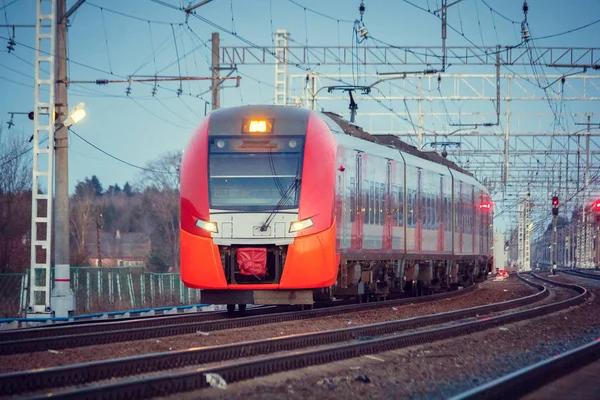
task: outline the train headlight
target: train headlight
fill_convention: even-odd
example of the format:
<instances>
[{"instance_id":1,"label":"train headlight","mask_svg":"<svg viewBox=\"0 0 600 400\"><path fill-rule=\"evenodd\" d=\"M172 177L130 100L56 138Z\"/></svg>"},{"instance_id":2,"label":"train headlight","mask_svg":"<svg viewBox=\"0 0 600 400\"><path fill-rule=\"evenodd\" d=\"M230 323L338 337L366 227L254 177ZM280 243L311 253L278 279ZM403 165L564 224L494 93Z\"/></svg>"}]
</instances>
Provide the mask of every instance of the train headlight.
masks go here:
<instances>
[{"instance_id":1,"label":"train headlight","mask_svg":"<svg viewBox=\"0 0 600 400\"><path fill-rule=\"evenodd\" d=\"M204 221L200 219L198 219L196 223L196 226L209 232L218 233L218 228L216 223L208 221Z\"/></svg>"},{"instance_id":2,"label":"train headlight","mask_svg":"<svg viewBox=\"0 0 600 400\"><path fill-rule=\"evenodd\" d=\"M291 223L289 231L290 233L297 232L310 227L314 225L314 224L311 218L308 218L303 220L294 222Z\"/></svg>"}]
</instances>

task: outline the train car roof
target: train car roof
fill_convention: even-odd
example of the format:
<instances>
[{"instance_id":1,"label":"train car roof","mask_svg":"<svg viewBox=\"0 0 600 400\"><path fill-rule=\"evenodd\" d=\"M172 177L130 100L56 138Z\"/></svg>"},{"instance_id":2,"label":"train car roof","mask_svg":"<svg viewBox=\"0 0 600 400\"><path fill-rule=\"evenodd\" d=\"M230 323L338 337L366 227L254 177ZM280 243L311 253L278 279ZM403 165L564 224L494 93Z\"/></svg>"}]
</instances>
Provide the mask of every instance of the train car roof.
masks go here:
<instances>
[{"instance_id":1,"label":"train car roof","mask_svg":"<svg viewBox=\"0 0 600 400\"><path fill-rule=\"evenodd\" d=\"M348 135L378 144L393 147L404 153L410 154L416 157L439 164L440 164L473 178L471 173L435 152L424 152L419 150L415 147L399 139L397 136L389 134L383 135L372 135L365 131L360 127L351 123L343 118L339 115L332 112L323 112L323 114L332 119L335 123L339 125L343 132Z\"/></svg>"}]
</instances>

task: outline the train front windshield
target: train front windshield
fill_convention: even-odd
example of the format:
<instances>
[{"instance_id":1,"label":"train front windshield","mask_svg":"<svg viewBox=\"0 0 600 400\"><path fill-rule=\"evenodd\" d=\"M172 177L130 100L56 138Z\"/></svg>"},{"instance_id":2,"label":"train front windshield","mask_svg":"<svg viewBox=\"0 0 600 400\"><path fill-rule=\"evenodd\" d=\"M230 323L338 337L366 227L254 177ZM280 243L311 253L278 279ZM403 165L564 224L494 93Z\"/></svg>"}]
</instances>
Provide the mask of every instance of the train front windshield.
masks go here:
<instances>
[{"instance_id":1,"label":"train front windshield","mask_svg":"<svg viewBox=\"0 0 600 400\"><path fill-rule=\"evenodd\" d=\"M210 207L216 209L258 211L278 209L292 209L298 207L300 193L303 152L303 137L253 138L242 138L238 137L216 137L210 138L209 164L209 197Z\"/></svg>"}]
</instances>

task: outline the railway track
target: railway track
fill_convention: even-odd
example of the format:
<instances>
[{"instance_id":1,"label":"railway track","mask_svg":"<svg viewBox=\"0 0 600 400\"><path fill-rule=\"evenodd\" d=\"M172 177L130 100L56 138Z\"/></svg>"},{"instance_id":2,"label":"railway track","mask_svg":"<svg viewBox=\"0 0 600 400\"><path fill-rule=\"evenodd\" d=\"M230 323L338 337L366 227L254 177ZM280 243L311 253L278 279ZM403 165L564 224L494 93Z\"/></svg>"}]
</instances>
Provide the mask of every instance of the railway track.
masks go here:
<instances>
[{"instance_id":1,"label":"railway track","mask_svg":"<svg viewBox=\"0 0 600 400\"><path fill-rule=\"evenodd\" d=\"M576 270L560 270L560 272L570 275L575 276L591 279L596 280L600 280L600 275L591 273L587 273L582 271Z\"/></svg>"},{"instance_id":2,"label":"railway track","mask_svg":"<svg viewBox=\"0 0 600 400\"><path fill-rule=\"evenodd\" d=\"M568 375L593 362L600 360L600 341L597 340L558 355L521 369L451 398L451 400L499 399L514 398L519 398L545 386L555 380Z\"/></svg>"},{"instance_id":3,"label":"railway track","mask_svg":"<svg viewBox=\"0 0 600 400\"><path fill-rule=\"evenodd\" d=\"M249 313L256 315L227 318L226 313L179 315L160 317L159 321L148 319L100 324L79 325L64 327L32 328L7 332L0 334L0 355L4 355L79 347L162 337L190 334L199 331L205 332L296 320L322 317L344 313L387 307L441 300L454 297L468 293L476 289L477 285L472 285L462 290L435 295L368 303L336 306L296 312L278 312L275 308L266 310L247 311L245 315Z\"/></svg>"},{"instance_id":4,"label":"railway track","mask_svg":"<svg viewBox=\"0 0 600 400\"><path fill-rule=\"evenodd\" d=\"M120 319L81 321L77 321L67 322L49 326L31 327L0 331L0 343L8 341L25 339L46 338L57 336L83 334L87 333L130 329L135 328L156 327L178 323L183 323L207 321L224 319L232 317L226 312L216 311L210 311L206 312L201 312L185 314L132 317ZM264 314L271 312L275 312L275 308L259 308L246 311L239 316L246 316Z\"/></svg>"},{"instance_id":5,"label":"railway track","mask_svg":"<svg viewBox=\"0 0 600 400\"><path fill-rule=\"evenodd\" d=\"M224 377L228 383L272 373L374 353L400 347L404 347L472 332L519 319L519 317L497 317L483 318L470 322L456 322L464 319L527 305L545 298L550 293L543 286L526 281L541 291L532 295L508 301L443 313L329 331L226 345L94 362L76 365L0 375L0 394L11 394L92 382L107 379L161 371L188 366L261 355L282 351L296 350L294 354L282 355L189 372L163 373L151 378L135 379L109 385L79 389L65 393L52 393L53 397L68 398L72 397L111 398L160 396L207 386L204 373L216 373ZM455 321L455 325L387 337L371 338L404 330L423 327ZM576 302L586 294L585 289L577 287L584 293L569 301ZM297 350L317 346L332 346L317 350Z\"/></svg>"}]
</instances>

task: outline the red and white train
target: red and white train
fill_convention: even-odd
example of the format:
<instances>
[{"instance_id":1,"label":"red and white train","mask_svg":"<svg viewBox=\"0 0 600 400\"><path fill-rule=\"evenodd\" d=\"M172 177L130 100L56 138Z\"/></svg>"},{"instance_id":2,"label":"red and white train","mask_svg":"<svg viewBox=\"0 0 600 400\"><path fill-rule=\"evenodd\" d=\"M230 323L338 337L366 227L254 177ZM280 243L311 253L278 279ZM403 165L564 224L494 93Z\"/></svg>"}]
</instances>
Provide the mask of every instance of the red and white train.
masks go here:
<instances>
[{"instance_id":1,"label":"red and white train","mask_svg":"<svg viewBox=\"0 0 600 400\"><path fill-rule=\"evenodd\" d=\"M280 106L244 106L213 111L196 130L184 154L181 172L181 277L186 286L203 289L202 302L227 305L230 310L250 304L312 304L315 298L385 296L391 292L447 290L485 275L490 270L492 253L492 208L488 191L473 176L434 152L421 152L392 135L372 136L334 114Z\"/></svg>"}]
</instances>

